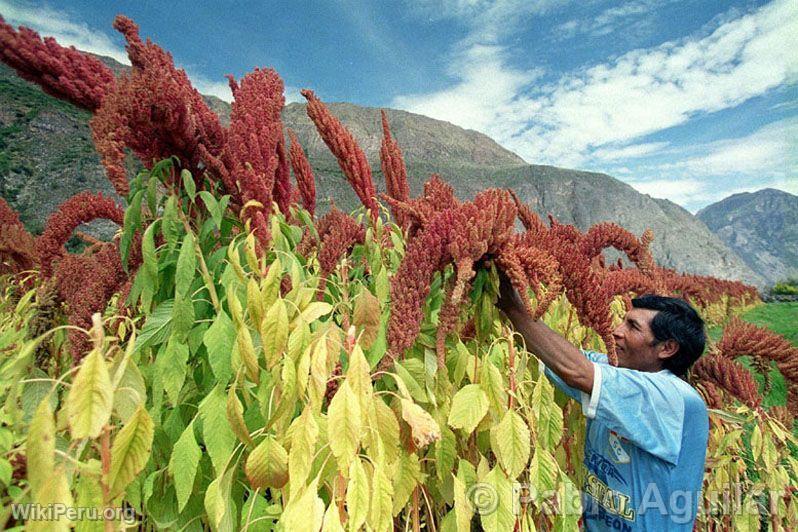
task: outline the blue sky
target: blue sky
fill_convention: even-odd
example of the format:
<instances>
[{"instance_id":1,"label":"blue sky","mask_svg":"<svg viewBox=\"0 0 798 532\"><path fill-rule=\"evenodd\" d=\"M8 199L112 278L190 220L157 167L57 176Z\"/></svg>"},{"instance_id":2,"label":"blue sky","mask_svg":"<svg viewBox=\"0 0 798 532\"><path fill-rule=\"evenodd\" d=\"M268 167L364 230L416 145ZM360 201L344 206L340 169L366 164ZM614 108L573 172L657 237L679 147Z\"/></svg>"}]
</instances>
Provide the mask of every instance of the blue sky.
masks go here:
<instances>
[{"instance_id":1,"label":"blue sky","mask_svg":"<svg viewBox=\"0 0 798 532\"><path fill-rule=\"evenodd\" d=\"M207 2L133 2L0 0L0 13L12 24L24 24L68 44L126 61L122 40L110 26L116 13L127 14L141 26L141 32L171 52L200 90L230 100L224 74L241 76L258 65L276 68L286 82L288 101L299 101L298 89L312 87L324 101L347 101L361 105L400 108L438 118L485 133L532 164L547 164L608 173L653 196L670 199L693 211L733 193L774 187L798 194L798 3L794 0L755 1L633 0L628 2L549 0L458 0Z\"/></svg>"}]
</instances>

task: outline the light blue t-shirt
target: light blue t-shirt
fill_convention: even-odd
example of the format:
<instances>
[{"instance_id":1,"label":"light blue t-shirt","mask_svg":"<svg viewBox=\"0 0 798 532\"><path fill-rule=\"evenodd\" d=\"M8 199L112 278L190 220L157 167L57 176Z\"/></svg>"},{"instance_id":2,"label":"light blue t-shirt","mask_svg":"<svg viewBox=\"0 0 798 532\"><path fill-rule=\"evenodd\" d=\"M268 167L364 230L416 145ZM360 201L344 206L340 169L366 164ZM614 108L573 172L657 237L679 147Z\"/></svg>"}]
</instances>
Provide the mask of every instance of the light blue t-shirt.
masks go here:
<instances>
[{"instance_id":1,"label":"light blue t-shirt","mask_svg":"<svg viewBox=\"0 0 798 532\"><path fill-rule=\"evenodd\" d=\"M695 389L668 370L645 372L608 365L606 354L582 351L595 367L593 389L590 395L568 386L547 367L546 374L553 383L565 393L580 402L587 420L584 464L587 470L585 484L582 489L583 521L586 530L641 531L692 531L700 500L708 438L708 413L705 403Z\"/></svg>"}]
</instances>

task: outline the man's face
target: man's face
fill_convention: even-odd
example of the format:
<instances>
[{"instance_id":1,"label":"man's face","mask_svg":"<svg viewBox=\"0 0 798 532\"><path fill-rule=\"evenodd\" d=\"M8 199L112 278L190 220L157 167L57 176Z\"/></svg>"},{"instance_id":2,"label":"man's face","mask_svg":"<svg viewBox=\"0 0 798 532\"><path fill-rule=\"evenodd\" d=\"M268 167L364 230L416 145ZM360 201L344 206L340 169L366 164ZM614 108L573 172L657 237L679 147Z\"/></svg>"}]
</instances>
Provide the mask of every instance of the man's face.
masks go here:
<instances>
[{"instance_id":1,"label":"man's face","mask_svg":"<svg viewBox=\"0 0 798 532\"><path fill-rule=\"evenodd\" d=\"M663 344L657 343L650 326L653 319L658 312L654 310L633 308L626 315L623 322L617 327L613 333L616 343L619 366L642 371L660 371L662 364L661 356Z\"/></svg>"}]
</instances>

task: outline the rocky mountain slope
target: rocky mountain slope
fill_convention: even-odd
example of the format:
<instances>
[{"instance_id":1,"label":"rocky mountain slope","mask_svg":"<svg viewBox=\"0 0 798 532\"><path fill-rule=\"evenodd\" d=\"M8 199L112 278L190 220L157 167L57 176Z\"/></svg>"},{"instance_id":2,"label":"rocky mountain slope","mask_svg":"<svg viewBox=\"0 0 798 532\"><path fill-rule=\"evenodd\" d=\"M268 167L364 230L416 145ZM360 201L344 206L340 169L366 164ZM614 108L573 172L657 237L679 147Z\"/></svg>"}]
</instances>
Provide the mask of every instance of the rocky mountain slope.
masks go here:
<instances>
[{"instance_id":1,"label":"rocky mountain slope","mask_svg":"<svg viewBox=\"0 0 798 532\"><path fill-rule=\"evenodd\" d=\"M764 281L700 222L683 209L668 201L651 199L608 175L526 164L522 159L482 134L460 128L449 123L398 110L388 110L392 132L405 153L412 193L418 193L431 172L437 172L453 185L461 198L471 197L477 191L490 186L511 186L543 216L550 212L560 220L583 228L602 220L616 221L638 234L649 226L655 231L654 255L661 264L684 271L745 280L760 285ZM47 216L61 201L83 189L111 191L91 142L91 135L87 124L89 115L42 93L38 88L18 78L12 70L0 64L0 194L15 207L31 230L40 231ZM355 207L357 200L305 113L303 104L294 103L284 109L284 123L298 133L316 174L320 208L325 209L329 198L345 209ZM365 151L375 171L375 182L379 190L385 185L379 170L379 152L381 130L379 109L359 107L348 103L331 103L330 108L351 130ZM209 96L208 101L224 122L229 121L229 104ZM118 64L112 65L118 72L126 68Z\"/></svg>"},{"instance_id":2,"label":"rocky mountain slope","mask_svg":"<svg viewBox=\"0 0 798 532\"><path fill-rule=\"evenodd\" d=\"M697 215L723 242L736 252L749 267L758 272L771 283L790 277L798 277L798 196L782 191L768 188L752 193L741 193L730 196L699 211Z\"/></svg>"}]
</instances>

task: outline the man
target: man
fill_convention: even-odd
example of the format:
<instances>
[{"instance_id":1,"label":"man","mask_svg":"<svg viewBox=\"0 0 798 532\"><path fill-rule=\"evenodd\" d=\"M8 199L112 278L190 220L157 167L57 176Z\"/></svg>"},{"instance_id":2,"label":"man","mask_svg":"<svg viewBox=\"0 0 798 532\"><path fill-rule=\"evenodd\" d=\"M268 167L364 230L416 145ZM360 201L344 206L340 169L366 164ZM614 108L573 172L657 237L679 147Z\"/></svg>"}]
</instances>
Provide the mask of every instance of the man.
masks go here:
<instances>
[{"instance_id":1,"label":"man","mask_svg":"<svg viewBox=\"0 0 798 532\"><path fill-rule=\"evenodd\" d=\"M633 300L633 307L613 334L617 345L618 367L609 365L605 354L582 352L542 322L531 318L518 294L505 276L501 274L500 297L497 304L524 338L527 349L545 363L547 376L566 394L580 402L587 420L584 463L588 471L582 493L585 530L648 531L692 530L700 498L708 436L708 413L702 398L690 385L680 378L701 355L705 345L703 321L690 305L679 299L647 295Z\"/></svg>"}]
</instances>

